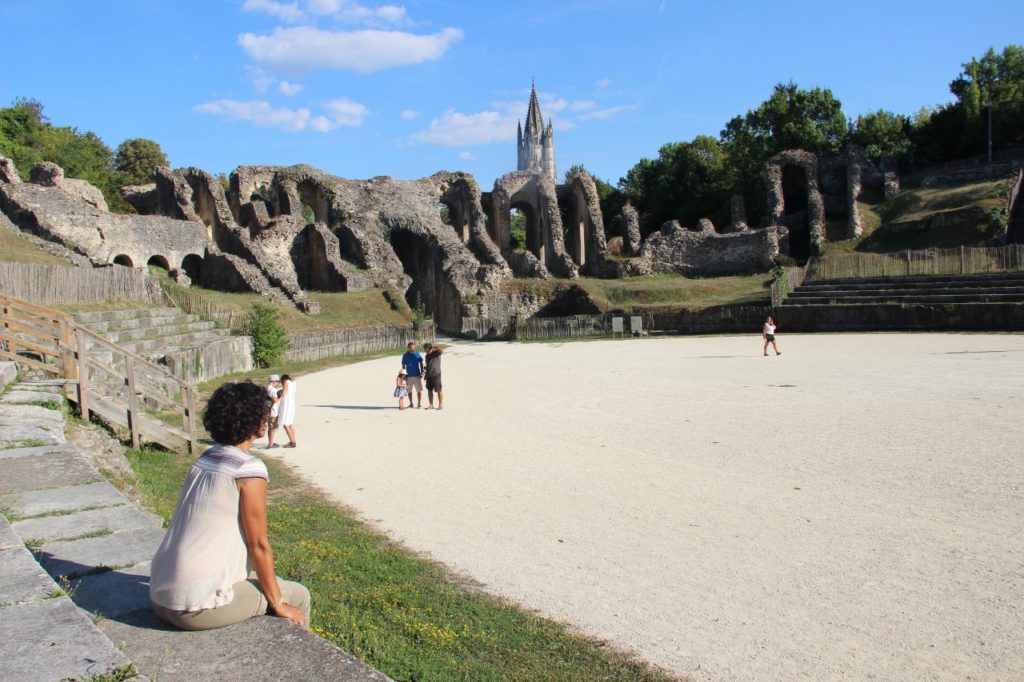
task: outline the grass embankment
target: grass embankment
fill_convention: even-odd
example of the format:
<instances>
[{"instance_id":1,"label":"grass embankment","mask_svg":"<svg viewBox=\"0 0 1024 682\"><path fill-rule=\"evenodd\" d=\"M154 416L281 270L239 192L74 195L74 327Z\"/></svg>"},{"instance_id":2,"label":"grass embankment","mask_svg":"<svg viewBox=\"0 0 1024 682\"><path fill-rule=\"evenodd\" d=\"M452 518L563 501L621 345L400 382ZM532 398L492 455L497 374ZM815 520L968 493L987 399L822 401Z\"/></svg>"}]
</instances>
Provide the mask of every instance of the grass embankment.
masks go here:
<instances>
[{"instance_id":1,"label":"grass embankment","mask_svg":"<svg viewBox=\"0 0 1024 682\"><path fill-rule=\"evenodd\" d=\"M264 456L271 475L268 515L269 531L280 576L301 582L310 589L313 599L312 630L398 680L664 680L671 679L609 650L601 644L571 635L565 626L522 611L486 595L357 521L354 514L340 509L274 457ZM128 453L145 506L169 520L180 489L193 458L187 455L154 451Z\"/></svg>"},{"instance_id":2,"label":"grass embankment","mask_svg":"<svg viewBox=\"0 0 1024 682\"><path fill-rule=\"evenodd\" d=\"M952 186L903 189L899 195L888 201L859 201L863 232L861 237L853 240L829 241L824 244L824 254L855 252L889 252L893 251L990 245L995 235L994 230L995 217L1004 208L1006 180L997 180ZM845 218L834 229L845 229Z\"/></svg>"},{"instance_id":3,"label":"grass embankment","mask_svg":"<svg viewBox=\"0 0 1024 682\"><path fill-rule=\"evenodd\" d=\"M770 300L769 287L772 278L768 272L751 274L703 278L688 278L681 275L664 274L622 279L603 279L582 277L574 281L515 279L502 284L507 292L518 291L528 294L552 297L568 292L574 285L582 289L601 312L623 311L642 312L664 312L681 309L698 310L721 305L764 303Z\"/></svg>"},{"instance_id":4,"label":"grass embankment","mask_svg":"<svg viewBox=\"0 0 1024 682\"><path fill-rule=\"evenodd\" d=\"M30 241L17 232L0 228L0 260L20 263L33 264L56 265L66 267L74 267L73 263L50 253Z\"/></svg>"}]
</instances>

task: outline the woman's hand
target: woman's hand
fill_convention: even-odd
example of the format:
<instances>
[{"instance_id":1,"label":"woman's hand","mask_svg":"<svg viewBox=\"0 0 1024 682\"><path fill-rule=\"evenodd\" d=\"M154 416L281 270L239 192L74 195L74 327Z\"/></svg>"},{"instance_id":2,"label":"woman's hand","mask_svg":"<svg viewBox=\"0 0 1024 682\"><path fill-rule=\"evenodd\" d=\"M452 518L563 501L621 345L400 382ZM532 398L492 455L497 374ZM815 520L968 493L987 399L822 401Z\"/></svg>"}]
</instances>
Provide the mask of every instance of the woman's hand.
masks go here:
<instances>
[{"instance_id":1,"label":"woman's hand","mask_svg":"<svg viewBox=\"0 0 1024 682\"><path fill-rule=\"evenodd\" d=\"M286 604L282 604L271 609L276 616L284 618L298 625L305 627L304 616L303 612L297 607Z\"/></svg>"}]
</instances>

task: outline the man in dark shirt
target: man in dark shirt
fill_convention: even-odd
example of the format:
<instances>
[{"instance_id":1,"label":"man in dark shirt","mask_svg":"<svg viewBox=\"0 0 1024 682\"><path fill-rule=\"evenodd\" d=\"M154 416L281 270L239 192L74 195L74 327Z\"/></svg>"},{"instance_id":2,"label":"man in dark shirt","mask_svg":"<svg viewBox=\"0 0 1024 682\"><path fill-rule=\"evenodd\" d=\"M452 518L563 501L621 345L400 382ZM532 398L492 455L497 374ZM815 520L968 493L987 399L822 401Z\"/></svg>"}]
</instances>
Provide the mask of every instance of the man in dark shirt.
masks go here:
<instances>
[{"instance_id":1,"label":"man in dark shirt","mask_svg":"<svg viewBox=\"0 0 1024 682\"><path fill-rule=\"evenodd\" d=\"M443 351L440 347L430 343L425 344L426 356L425 364L426 366L426 386L428 394L428 409L433 409L434 405L434 392L436 391L438 399L437 410L443 409L443 397L441 373L441 355Z\"/></svg>"},{"instance_id":2,"label":"man in dark shirt","mask_svg":"<svg viewBox=\"0 0 1024 682\"><path fill-rule=\"evenodd\" d=\"M415 389L417 398L416 405L418 408L422 408L422 394L423 388L421 380L424 366L421 354L416 351L414 342L407 343L407 352L403 354L401 359L402 367L406 370L407 376L407 385L410 408L413 404L413 390Z\"/></svg>"}]
</instances>

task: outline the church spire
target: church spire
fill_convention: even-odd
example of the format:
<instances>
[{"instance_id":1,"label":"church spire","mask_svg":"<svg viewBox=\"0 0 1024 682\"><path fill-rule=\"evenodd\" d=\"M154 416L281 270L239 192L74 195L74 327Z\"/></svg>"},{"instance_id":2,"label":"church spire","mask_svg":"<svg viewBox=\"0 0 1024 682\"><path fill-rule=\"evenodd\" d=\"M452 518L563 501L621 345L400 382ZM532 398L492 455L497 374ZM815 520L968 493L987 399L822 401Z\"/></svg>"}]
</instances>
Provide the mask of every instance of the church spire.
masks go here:
<instances>
[{"instance_id":1,"label":"church spire","mask_svg":"<svg viewBox=\"0 0 1024 682\"><path fill-rule=\"evenodd\" d=\"M531 131L538 133L543 132L544 126L535 87L532 83L531 85L531 92L525 129L528 136Z\"/></svg>"}]
</instances>

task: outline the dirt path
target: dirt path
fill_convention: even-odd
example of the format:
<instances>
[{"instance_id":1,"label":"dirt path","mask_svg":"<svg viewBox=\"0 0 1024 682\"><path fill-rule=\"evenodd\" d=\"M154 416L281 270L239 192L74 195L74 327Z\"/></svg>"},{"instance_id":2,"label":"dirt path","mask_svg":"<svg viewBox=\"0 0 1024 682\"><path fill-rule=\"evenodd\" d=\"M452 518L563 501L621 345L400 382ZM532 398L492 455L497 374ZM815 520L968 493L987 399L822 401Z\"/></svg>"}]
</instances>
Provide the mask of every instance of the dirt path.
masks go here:
<instances>
[{"instance_id":1,"label":"dirt path","mask_svg":"<svg viewBox=\"0 0 1024 682\"><path fill-rule=\"evenodd\" d=\"M397 410L390 396L399 358L369 362L303 377L299 382L299 449L279 451L303 473L395 537L483 583L487 589L615 643L649 661L699 679L878 678L889 679L1022 679L1024 671L1024 335L915 334L779 336L782 357L762 357L758 337L710 337L561 344L459 344L445 353L446 410Z\"/></svg>"}]
</instances>

